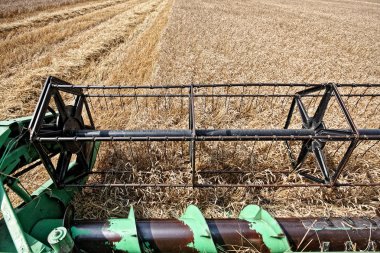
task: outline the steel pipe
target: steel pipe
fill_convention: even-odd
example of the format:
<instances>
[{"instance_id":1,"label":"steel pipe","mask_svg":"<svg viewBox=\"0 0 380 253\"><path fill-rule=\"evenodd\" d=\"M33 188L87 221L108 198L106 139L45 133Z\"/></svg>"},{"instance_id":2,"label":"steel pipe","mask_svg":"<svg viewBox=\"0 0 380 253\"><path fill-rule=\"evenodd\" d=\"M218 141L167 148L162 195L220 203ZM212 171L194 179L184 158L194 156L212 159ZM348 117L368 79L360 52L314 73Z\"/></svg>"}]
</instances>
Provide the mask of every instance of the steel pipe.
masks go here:
<instances>
[{"instance_id":1,"label":"steel pipe","mask_svg":"<svg viewBox=\"0 0 380 253\"><path fill-rule=\"evenodd\" d=\"M281 227L293 251L321 251L321 247L325 247L325 250L332 251L343 251L348 250L352 246L359 250L371 249L370 247L380 246L380 218L369 219L361 218L276 218L277 221ZM193 233L189 226L185 225L181 220L173 219L163 220L153 219L151 220L140 220L136 222L137 234L140 243L143 247L148 245L152 252L164 252L168 253L189 252L199 252L190 246L194 240ZM218 249L230 250L245 247L255 249L261 252L269 252L268 245L265 244L263 237L250 222L240 219L207 219L207 224L210 231L210 236ZM72 225L89 233L76 237L75 242L77 247L88 252L112 252L112 244L121 240L123 235L109 229L110 221L75 221Z\"/></svg>"},{"instance_id":2,"label":"steel pipe","mask_svg":"<svg viewBox=\"0 0 380 253\"><path fill-rule=\"evenodd\" d=\"M79 141L100 140L139 140L166 141L166 140L177 141L194 140L201 141L224 140L228 139L235 140L297 140L314 139L337 140L345 140L360 139L358 140L380 139L380 129L358 129L358 136L349 129L332 129L317 131L313 129L195 129L195 135L192 130L177 129L169 130L155 130L79 130L65 133L65 136L45 137L37 137L36 140L41 141Z\"/></svg>"}]
</instances>

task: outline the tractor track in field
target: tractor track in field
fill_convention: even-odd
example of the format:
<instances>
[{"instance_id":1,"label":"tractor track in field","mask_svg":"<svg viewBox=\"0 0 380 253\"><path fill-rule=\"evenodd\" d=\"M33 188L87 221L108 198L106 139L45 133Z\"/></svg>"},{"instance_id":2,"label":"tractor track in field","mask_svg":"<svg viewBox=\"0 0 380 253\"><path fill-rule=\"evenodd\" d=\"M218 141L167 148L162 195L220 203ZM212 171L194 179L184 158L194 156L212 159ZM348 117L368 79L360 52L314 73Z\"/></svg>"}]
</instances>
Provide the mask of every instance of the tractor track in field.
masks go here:
<instances>
[{"instance_id":1,"label":"tractor track in field","mask_svg":"<svg viewBox=\"0 0 380 253\"><path fill-rule=\"evenodd\" d=\"M2 0L0 3L0 23L4 22L12 22L15 20L28 17L38 15L36 14L48 11L53 11L67 7L67 6L72 7L76 6L80 6L89 2L97 2L100 0L56 0L52 1L46 0Z\"/></svg>"},{"instance_id":2,"label":"tractor track in field","mask_svg":"<svg viewBox=\"0 0 380 253\"><path fill-rule=\"evenodd\" d=\"M121 12L83 32L77 32L76 36L70 36L42 53L36 58L21 62L23 74L20 77L19 64L18 70L13 73L3 73L1 85L5 91L2 96L9 98L11 97L15 104L6 112L1 117L14 113L16 115L23 115L31 113L39 91L41 86L41 81L48 75L56 75L66 78L75 79L79 77L81 72L84 73L90 63L96 63L97 66L109 55L121 46L125 50L149 27L155 22L158 14L169 1L156 0L154 1L135 1ZM13 83L19 83L16 90L9 89ZM99 69L99 66L89 67L91 73L94 73L95 69ZM117 57L118 52L109 58L108 62L112 62L112 57ZM48 43L41 40L40 43ZM104 68L108 64L103 64ZM105 69L104 73L109 72ZM23 94L21 99L18 98Z\"/></svg>"},{"instance_id":3,"label":"tractor track in field","mask_svg":"<svg viewBox=\"0 0 380 253\"><path fill-rule=\"evenodd\" d=\"M93 83L119 83L124 82L143 83L149 81L153 70L154 64L157 58L157 48L163 30L166 24L173 0L163 1L135 28L133 32L128 38L128 43L122 43L116 48L100 59L92 61L87 68L82 69L75 80L80 83L88 80ZM118 59L119 64L114 64L115 59ZM115 74L109 75L110 72Z\"/></svg>"},{"instance_id":4,"label":"tractor track in field","mask_svg":"<svg viewBox=\"0 0 380 253\"><path fill-rule=\"evenodd\" d=\"M42 13L32 17L23 19L23 20L6 23L0 25L0 35L5 36L11 31L18 30L21 28L35 28L46 25L53 22L59 22L79 16L85 15L85 14L111 6L113 6L127 1L125 0L118 0L116 1L112 1L102 2L95 4L90 4L83 6L67 9L57 11L50 13L51 12Z\"/></svg>"},{"instance_id":5,"label":"tractor track in field","mask_svg":"<svg viewBox=\"0 0 380 253\"><path fill-rule=\"evenodd\" d=\"M63 42L72 37L76 37L86 30L90 30L100 24L112 18L125 9L131 8L137 4L138 0L133 0L115 6L111 6L86 14L82 16L76 17L56 23L48 24L44 26L33 29L28 29L24 31L18 31L17 36L8 37L0 41L0 54L3 56L0 60L0 75L4 73L7 76L12 75L12 67L19 65L26 61L37 58L50 50L55 46ZM28 50L24 49L28 46Z\"/></svg>"}]
</instances>

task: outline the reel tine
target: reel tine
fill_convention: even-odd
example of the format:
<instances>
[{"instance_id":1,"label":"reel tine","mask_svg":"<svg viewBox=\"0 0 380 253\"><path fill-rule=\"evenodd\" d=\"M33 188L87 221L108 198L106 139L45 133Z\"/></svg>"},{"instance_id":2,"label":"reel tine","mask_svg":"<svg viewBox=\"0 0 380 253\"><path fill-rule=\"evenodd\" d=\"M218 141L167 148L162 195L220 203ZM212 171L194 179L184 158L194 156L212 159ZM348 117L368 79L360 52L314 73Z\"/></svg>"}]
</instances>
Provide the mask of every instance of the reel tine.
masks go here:
<instances>
[{"instance_id":1,"label":"reel tine","mask_svg":"<svg viewBox=\"0 0 380 253\"><path fill-rule=\"evenodd\" d=\"M219 149L220 151L219 146L219 142L217 142L216 145L217 145L216 150L216 160L219 164L220 159L219 156Z\"/></svg>"},{"instance_id":2,"label":"reel tine","mask_svg":"<svg viewBox=\"0 0 380 253\"><path fill-rule=\"evenodd\" d=\"M148 97L145 97L145 111L147 111L149 107L148 106ZM147 113L146 112L146 114L147 114Z\"/></svg>"},{"instance_id":3,"label":"reel tine","mask_svg":"<svg viewBox=\"0 0 380 253\"><path fill-rule=\"evenodd\" d=\"M369 100L366 104L363 114L366 113L367 110L370 104L372 104L372 100L374 99L374 96L371 96Z\"/></svg>"},{"instance_id":4,"label":"reel tine","mask_svg":"<svg viewBox=\"0 0 380 253\"><path fill-rule=\"evenodd\" d=\"M105 87L104 85L102 90L103 94L103 97L105 101L107 112L109 109L108 108L108 104L107 99L105 93Z\"/></svg>"},{"instance_id":5,"label":"reel tine","mask_svg":"<svg viewBox=\"0 0 380 253\"><path fill-rule=\"evenodd\" d=\"M165 159L168 159L167 152L167 141L164 141L164 155Z\"/></svg>"},{"instance_id":6,"label":"reel tine","mask_svg":"<svg viewBox=\"0 0 380 253\"><path fill-rule=\"evenodd\" d=\"M284 97L283 98L281 102L282 113L284 112L286 107L285 108L284 103L288 96L291 88L291 86L289 86L286 92Z\"/></svg>"},{"instance_id":7,"label":"reel tine","mask_svg":"<svg viewBox=\"0 0 380 253\"><path fill-rule=\"evenodd\" d=\"M184 158L184 144L182 140L181 142L181 157L182 161Z\"/></svg>"},{"instance_id":8,"label":"reel tine","mask_svg":"<svg viewBox=\"0 0 380 253\"><path fill-rule=\"evenodd\" d=\"M167 94L165 90L164 93L163 100L165 111L166 114L168 110L167 105Z\"/></svg>"},{"instance_id":9,"label":"reel tine","mask_svg":"<svg viewBox=\"0 0 380 253\"><path fill-rule=\"evenodd\" d=\"M275 92L277 87L275 86L273 86L272 96L270 104L271 112L271 127L274 128L275 128L273 124L274 110L274 106L273 102L275 97L274 98Z\"/></svg>"},{"instance_id":10,"label":"reel tine","mask_svg":"<svg viewBox=\"0 0 380 253\"><path fill-rule=\"evenodd\" d=\"M364 96L359 96L359 97L355 104L355 108L357 108L359 102L363 97ZM365 94L369 88L368 86L363 92L363 94Z\"/></svg>"},{"instance_id":11,"label":"reel tine","mask_svg":"<svg viewBox=\"0 0 380 253\"><path fill-rule=\"evenodd\" d=\"M166 94L166 97L165 97L167 101L168 107L168 111L171 110L171 99L169 98L169 94Z\"/></svg>"},{"instance_id":12,"label":"reel tine","mask_svg":"<svg viewBox=\"0 0 380 253\"><path fill-rule=\"evenodd\" d=\"M180 91L181 99L180 97L181 110L181 114L184 110L184 99L183 94L183 90L181 87Z\"/></svg>"},{"instance_id":13,"label":"reel tine","mask_svg":"<svg viewBox=\"0 0 380 253\"><path fill-rule=\"evenodd\" d=\"M132 143L131 141L128 141L130 151L132 158L132 159L134 162L137 161L133 150Z\"/></svg>"},{"instance_id":14,"label":"reel tine","mask_svg":"<svg viewBox=\"0 0 380 253\"><path fill-rule=\"evenodd\" d=\"M147 143L147 147L148 155L150 159L151 165L152 167L154 164L154 162L152 158L152 150L151 141L149 140L145 143Z\"/></svg>"},{"instance_id":15,"label":"reel tine","mask_svg":"<svg viewBox=\"0 0 380 253\"><path fill-rule=\"evenodd\" d=\"M333 157L335 157L338 151L342 148L345 143L346 142L343 142L339 145L338 145L333 154Z\"/></svg>"},{"instance_id":16,"label":"reel tine","mask_svg":"<svg viewBox=\"0 0 380 253\"><path fill-rule=\"evenodd\" d=\"M212 92L212 110L211 108L213 114L214 112L214 86L211 88Z\"/></svg>"},{"instance_id":17,"label":"reel tine","mask_svg":"<svg viewBox=\"0 0 380 253\"><path fill-rule=\"evenodd\" d=\"M258 96L254 97L256 98L255 101L255 108L257 112L258 105L258 101L259 97ZM258 86L257 91L257 93L255 94L260 94L260 90L261 86Z\"/></svg>"},{"instance_id":18,"label":"reel tine","mask_svg":"<svg viewBox=\"0 0 380 253\"><path fill-rule=\"evenodd\" d=\"M254 102L255 97L253 96L249 99L248 100L248 105L247 106L246 113L248 113L252 110L252 106ZM256 98L257 100L257 97Z\"/></svg>"},{"instance_id":19,"label":"reel tine","mask_svg":"<svg viewBox=\"0 0 380 253\"><path fill-rule=\"evenodd\" d=\"M206 96L205 98L204 96L203 101L204 99L203 108L203 121L205 121L207 112L207 111Z\"/></svg>"},{"instance_id":20,"label":"reel tine","mask_svg":"<svg viewBox=\"0 0 380 253\"><path fill-rule=\"evenodd\" d=\"M122 107L124 112L125 112L124 102L121 96L121 88L119 85L118 89L118 93L121 106Z\"/></svg>"},{"instance_id":21,"label":"reel tine","mask_svg":"<svg viewBox=\"0 0 380 253\"><path fill-rule=\"evenodd\" d=\"M380 140L379 140L375 142L365 150L361 156L362 159L365 155L366 155L368 151L378 144L380 141Z\"/></svg>"},{"instance_id":22,"label":"reel tine","mask_svg":"<svg viewBox=\"0 0 380 253\"><path fill-rule=\"evenodd\" d=\"M230 86L227 86L227 90L226 93L227 95L225 101L225 106L227 114L228 114L229 108L229 95L228 97L229 93Z\"/></svg>"},{"instance_id":23,"label":"reel tine","mask_svg":"<svg viewBox=\"0 0 380 253\"><path fill-rule=\"evenodd\" d=\"M265 158L265 160L267 160L269 156L270 150L271 152L272 146L274 141L272 140L270 143L270 145L267 151Z\"/></svg>"},{"instance_id":24,"label":"reel tine","mask_svg":"<svg viewBox=\"0 0 380 253\"><path fill-rule=\"evenodd\" d=\"M238 110L239 114L241 114L243 104L244 100L243 102L244 96L241 96L239 105L239 109ZM244 95L246 93L245 90L246 86L244 84L241 95Z\"/></svg>"},{"instance_id":25,"label":"reel tine","mask_svg":"<svg viewBox=\"0 0 380 253\"><path fill-rule=\"evenodd\" d=\"M101 111L103 111L103 109L101 97L96 97L97 99L97 105L99 105Z\"/></svg>"},{"instance_id":26,"label":"reel tine","mask_svg":"<svg viewBox=\"0 0 380 253\"><path fill-rule=\"evenodd\" d=\"M316 104L318 100L318 97L320 97L322 92L321 90L319 91L318 91L317 95L313 98L313 102L312 105L309 105L309 108L315 108Z\"/></svg>"},{"instance_id":27,"label":"reel tine","mask_svg":"<svg viewBox=\"0 0 380 253\"><path fill-rule=\"evenodd\" d=\"M378 111L378 109L380 105L380 101L379 101L376 106L374 110L373 109L372 113L374 116Z\"/></svg>"},{"instance_id":28,"label":"reel tine","mask_svg":"<svg viewBox=\"0 0 380 253\"><path fill-rule=\"evenodd\" d=\"M235 156L237 150L237 146L238 142L235 141L234 150L232 156L232 157L236 157Z\"/></svg>"},{"instance_id":29,"label":"reel tine","mask_svg":"<svg viewBox=\"0 0 380 253\"><path fill-rule=\"evenodd\" d=\"M95 111L94 106L92 104L92 98L88 95L90 95L89 87L88 84L86 88L84 88L83 94L85 95L86 99L88 102L90 106L91 110L91 111Z\"/></svg>"},{"instance_id":30,"label":"reel tine","mask_svg":"<svg viewBox=\"0 0 380 253\"><path fill-rule=\"evenodd\" d=\"M138 99L136 91L137 91L137 87L135 84L134 89L134 96L135 106L137 110L138 113L139 111L139 106Z\"/></svg>"},{"instance_id":31,"label":"reel tine","mask_svg":"<svg viewBox=\"0 0 380 253\"><path fill-rule=\"evenodd\" d=\"M257 142L258 141L254 141L253 144L250 154L250 158L251 158L250 160L251 166L253 170L253 166L251 165L255 165L253 164L252 163L257 159L254 159L255 155L254 157L254 152Z\"/></svg>"},{"instance_id":32,"label":"reel tine","mask_svg":"<svg viewBox=\"0 0 380 253\"><path fill-rule=\"evenodd\" d=\"M353 91L354 87L351 87L350 92L349 92L347 97L346 100L347 101L343 101L347 104L349 104L348 100L352 98L351 96Z\"/></svg>"}]
</instances>

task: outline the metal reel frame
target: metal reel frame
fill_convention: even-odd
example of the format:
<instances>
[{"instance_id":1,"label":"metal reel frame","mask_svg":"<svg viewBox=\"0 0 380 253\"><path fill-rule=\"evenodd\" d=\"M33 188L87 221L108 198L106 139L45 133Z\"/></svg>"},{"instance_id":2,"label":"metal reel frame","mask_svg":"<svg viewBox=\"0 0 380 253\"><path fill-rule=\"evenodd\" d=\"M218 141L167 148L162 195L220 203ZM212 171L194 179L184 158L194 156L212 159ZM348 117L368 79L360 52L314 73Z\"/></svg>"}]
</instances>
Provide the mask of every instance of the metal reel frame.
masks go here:
<instances>
[{"instance_id":1,"label":"metal reel frame","mask_svg":"<svg viewBox=\"0 0 380 253\"><path fill-rule=\"evenodd\" d=\"M358 142L359 132L348 111L337 88L334 84L328 84L318 87L313 87L297 93L292 102L284 129L288 129L296 107L298 108L302 121L302 129L311 129L315 131L316 135L347 136L353 136L349 146L336 168L332 168L334 172L331 176L329 173L329 169L326 163L325 155L323 150L327 140L323 139L304 140L300 152L296 159L291 149L288 141L285 141L290 158L292 162L292 168L304 177L318 183L335 184L339 176L347 163L350 156L354 150ZM327 129L324 121L324 117L330 101L333 96L336 98L340 108L350 128L347 130ZM309 153L313 153L319 168L322 172L323 178L320 178L305 172L299 171L303 163L306 159ZM308 115L307 109L303 103L302 98L308 95L321 91L324 90L324 93L318 106L313 116Z\"/></svg>"},{"instance_id":2,"label":"metal reel frame","mask_svg":"<svg viewBox=\"0 0 380 253\"><path fill-rule=\"evenodd\" d=\"M68 183L77 181L87 174L92 166L90 163L94 163L93 153L96 146L95 142L70 142L60 143L61 149L59 153L58 161L55 167L51 157L49 157L49 151L45 149L43 144L34 140L36 136L54 136L58 134L64 136L76 130L95 129L95 125L90 112L88 104L83 94L82 88L65 88L55 86L69 84L54 77L49 77L46 81L35 111L29 126L30 136L30 140L39 154L42 162L56 186L62 186ZM67 104L63 97L63 93L67 93L73 95L75 99L72 105ZM52 113L55 117L54 123L45 124L44 117L48 112ZM56 114L55 110L49 106L52 99L59 114ZM84 115L88 117L90 124L86 126L83 121ZM70 164L73 162L77 165L69 170ZM77 156L75 161L71 161L74 154Z\"/></svg>"}]
</instances>

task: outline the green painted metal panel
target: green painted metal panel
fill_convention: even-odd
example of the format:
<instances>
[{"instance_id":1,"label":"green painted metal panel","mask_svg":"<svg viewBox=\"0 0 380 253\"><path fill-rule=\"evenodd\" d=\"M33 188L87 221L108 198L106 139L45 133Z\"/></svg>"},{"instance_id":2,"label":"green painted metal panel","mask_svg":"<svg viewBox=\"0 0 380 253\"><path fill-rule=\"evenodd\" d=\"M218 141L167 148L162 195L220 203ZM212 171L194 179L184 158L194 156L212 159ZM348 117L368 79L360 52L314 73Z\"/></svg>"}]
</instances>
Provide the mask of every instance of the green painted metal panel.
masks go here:
<instances>
[{"instance_id":1,"label":"green painted metal panel","mask_svg":"<svg viewBox=\"0 0 380 253\"><path fill-rule=\"evenodd\" d=\"M112 219L108 220L109 225L103 228L105 233L111 232L120 235L120 240L113 242L111 246L114 251L120 252L137 253L141 253L141 249L139 244L136 223L134 212L133 208L131 206L128 218ZM92 231L84 229L80 229L75 226L71 227L71 234L74 240L79 236L84 235L88 235Z\"/></svg>"},{"instance_id":2,"label":"green painted metal panel","mask_svg":"<svg viewBox=\"0 0 380 253\"><path fill-rule=\"evenodd\" d=\"M39 241L43 243L48 244L48 239L47 241L48 236L52 230L58 227L60 227L64 225L63 219L62 219L56 218L58 219L43 219L39 221L35 224L30 232L31 235Z\"/></svg>"},{"instance_id":3,"label":"green painted metal panel","mask_svg":"<svg viewBox=\"0 0 380 253\"><path fill-rule=\"evenodd\" d=\"M1 147L5 144L8 139L9 135L11 131L8 126L4 127L5 126L0 126L0 147Z\"/></svg>"},{"instance_id":4,"label":"green painted metal panel","mask_svg":"<svg viewBox=\"0 0 380 253\"><path fill-rule=\"evenodd\" d=\"M286 237L276 219L271 216L267 211L260 207L256 205L248 205L239 213L239 219L247 220L250 224L250 229L251 229L262 235L265 245L269 248L271 252L276 253L281 253L290 251L290 246Z\"/></svg>"},{"instance_id":5,"label":"green painted metal panel","mask_svg":"<svg viewBox=\"0 0 380 253\"><path fill-rule=\"evenodd\" d=\"M19 179L14 179L12 184L8 185L17 195L21 197L22 200L26 203L27 203L33 200L31 196L21 184L20 185Z\"/></svg>"},{"instance_id":6,"label":"green painted metal panel","mask_svg":"<svg viewBox=\"0 0 380 253\"><path fill-rule=\"evenodd\" d=\"M121 235L121 240L117 242L114 242L113 249L116 251L124 251L130 253L141 253L141 250L139 244L137 232L136 223L133 207L131 207L127 219L109 219L109 227L106 229L112 232L115 232Z\"/></svg>"},{"instance_id":7,"label":"green painted metal panel","mask_svg":"<svg viewBox=\"0 0 380 253\"><path fill-rule=\"evenodd\" d=\"M1 181L0 184L0 208L4 218L7 227L17 252L26 252L24 253L32 252L26 239L24 235L24 232L16 215L10 202L3 185Z\"/></svg>"},{"instance_id":8,"label":"green painted metal panel","mask_svg":"<svg viewBox=\"0 0 380 253\"><path fill-rule=\"evenodd\" d=\"M212 238L211 233L208 227L207 223L200 210L194 205L189 205L184 214L180 218L181 221L190 228L193 233L194 241L188 247L194 248L199 252L216 253L217 250Z\"/></svg>"}]
</instances>

